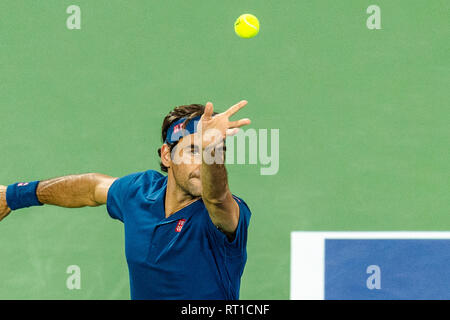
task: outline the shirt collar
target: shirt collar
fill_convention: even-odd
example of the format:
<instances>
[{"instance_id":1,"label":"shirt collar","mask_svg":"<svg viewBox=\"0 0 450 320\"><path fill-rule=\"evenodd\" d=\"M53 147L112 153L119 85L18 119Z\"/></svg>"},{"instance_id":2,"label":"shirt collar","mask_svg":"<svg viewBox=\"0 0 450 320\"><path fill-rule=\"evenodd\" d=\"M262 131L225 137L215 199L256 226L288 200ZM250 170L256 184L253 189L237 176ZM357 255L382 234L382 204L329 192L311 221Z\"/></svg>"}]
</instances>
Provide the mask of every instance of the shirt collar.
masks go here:
<instances>
[{"instance_id":1,"label":"shirt collar","mask_svg":"<svg viewBox=\"0 0 450 320\"><path fill-rule=\"evenodd\" d=\"M164 201L165 192L167 187L167 183L168 177L164 175L162 183L156 191L151 190L147 193L146 198L147 199L154 202L159 201Z\"/></svg>"},{"instance_id":2,"label":"shirt collar","mask_svg":"<svg viewBox=\"0 0 450 320\"><path fill-rule=\"evenodd\" d=\"M153 192L149 192L146 197L147 199L151 201L151 211L160 214L164 217L161 221L163 223L169 222L173 220L177 220L181 218L186 218L190 216L198 210L199 210L203 202L201 198L197 200L182 208L167 218L165 218L165 197L167 186L167 176L165 176L161 186L157 190Z\"/></svg>"}]
</instances>

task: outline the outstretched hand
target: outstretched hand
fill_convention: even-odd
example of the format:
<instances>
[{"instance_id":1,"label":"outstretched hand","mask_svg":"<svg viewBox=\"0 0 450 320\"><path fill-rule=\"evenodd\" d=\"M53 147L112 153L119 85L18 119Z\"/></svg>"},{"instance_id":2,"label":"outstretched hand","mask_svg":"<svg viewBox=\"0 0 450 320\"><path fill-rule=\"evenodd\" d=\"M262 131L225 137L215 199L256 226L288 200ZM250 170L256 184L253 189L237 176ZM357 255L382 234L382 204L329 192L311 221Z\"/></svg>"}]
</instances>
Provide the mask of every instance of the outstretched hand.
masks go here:
<instances>
[{"instance_id":1,"label":"outstretched hand","mask_svg":"<svg viewBox=\"0 0 450 320\"><path fill-rule=\"evenodd\" d=\"M202 135L202 149L220 144L227 136L231 136L237 133L240 127L251 124L251 119L245 118L235 121L230 121L229 118L241 109L247 104L247 100L242 100L224 112L213 116L213 105L210 101L205 105L205 110L200 120L198 132Z\"/></svg>"},{"instance_id":2,"label":"outstretched hand","mask_svg":"<svg viewBox=\"0 0 450 320\"><path fill-rule=\"evenodd\" d=\"M6 217L11 211L11 210L8 206L6 200L6 191L7 187L2 185L0 185L0 221Z\"/></svg>"}]
</instances>

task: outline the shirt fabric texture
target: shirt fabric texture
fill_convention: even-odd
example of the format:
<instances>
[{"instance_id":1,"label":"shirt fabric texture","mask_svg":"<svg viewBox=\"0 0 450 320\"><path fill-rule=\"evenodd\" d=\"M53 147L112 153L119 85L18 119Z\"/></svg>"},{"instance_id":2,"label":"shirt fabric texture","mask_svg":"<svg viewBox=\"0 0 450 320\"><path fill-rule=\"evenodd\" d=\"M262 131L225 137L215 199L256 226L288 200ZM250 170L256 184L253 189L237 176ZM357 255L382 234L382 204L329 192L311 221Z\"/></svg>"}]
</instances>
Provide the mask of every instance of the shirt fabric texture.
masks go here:
<instances>
[{"instance_id":1,"label":"shirt fabric texture","mask_svg":"<svg viewBox=\"0 0 450 320\"><path fill-rule=\"evenodd\" d=\"M125 235L125 252L129 271L131 299L136 300L164 299L183 300L234 300L239 299L240 281L247 258L246 248L248 227L251 213L246 203L239 197L232 195L239 206L240 213L238 225L234 240L230 242L225 235L212 222L201 198L193 202L166 218L164 204L167 182L167 177L154 170L148 170L127 175L114 181L107 194L107 211L111 217L123 222Z\"/></svg>"}]
</instances>

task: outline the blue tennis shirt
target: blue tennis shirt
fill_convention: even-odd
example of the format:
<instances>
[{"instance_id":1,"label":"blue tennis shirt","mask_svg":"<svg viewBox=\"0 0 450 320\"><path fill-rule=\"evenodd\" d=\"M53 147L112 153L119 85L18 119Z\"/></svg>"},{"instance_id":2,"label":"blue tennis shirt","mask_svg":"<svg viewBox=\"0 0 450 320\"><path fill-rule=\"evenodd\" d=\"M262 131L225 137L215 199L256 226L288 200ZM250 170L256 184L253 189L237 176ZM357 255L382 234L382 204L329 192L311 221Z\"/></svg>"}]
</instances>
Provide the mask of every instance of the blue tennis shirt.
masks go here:
<instances>
[{"instance_id":1,"label":"blue tennis shirt","mask_svg":"<svg viewBox=\"0 0 450 320\"><path fill-rule=\"evenodd\" d=\"M222 299L233 300L239 298L240 281L247 258L246 247L248 226L251 212L243 200L233 195L240 208L240 216L235 238L231 243L223 232L217 229L211 220L202 199L197 200L165 219L164 205L167 182L167 177L154 170L142 172L134 173L115 180L108 191L107 200L107 210L111 217L123 221L125 234L125 251L129 272L131 299L175 299L180 300L205 299Z\"/></svg>"}]
</instances>

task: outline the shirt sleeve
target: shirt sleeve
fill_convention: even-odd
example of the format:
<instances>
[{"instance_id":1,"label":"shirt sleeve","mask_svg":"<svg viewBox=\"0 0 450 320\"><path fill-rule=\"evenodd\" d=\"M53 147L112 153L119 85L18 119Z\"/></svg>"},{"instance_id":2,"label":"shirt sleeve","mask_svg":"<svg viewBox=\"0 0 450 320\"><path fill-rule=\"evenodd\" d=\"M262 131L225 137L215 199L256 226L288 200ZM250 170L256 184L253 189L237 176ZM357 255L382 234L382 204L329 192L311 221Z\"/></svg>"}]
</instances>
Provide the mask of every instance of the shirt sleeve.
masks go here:
<instances>
[{"instance_id":1,"label":"shirt sleeve","mask_svg":"<svg viewBox=\"0 0 450 320\"><path fill-rule=\"evenodd\" d=\"M124 218L124 210L125 200L128 196L129 192L138 176L141 174L140 172L136 173L130 174L115 180L108 190L106 208L107 206L107 211L112 218L119 220L123 222Z\"/></svg>"},{"instance_id":2,"label":"shirt sleeve","mask_svg":"<svg viewBox=\"0 0 450 320\"><path fill-rule=\"evenodd\" d=\"M246 251L248 228L251 216L251 212L247 204L240 198L234 195L233 196L234 200L235 200L239 207L239 220L234 239L230 242L225 234L218 229L211 221L210 225L214 231L216 239L225 246L228 252L232 255L244 255Z\"/></svg>"}]
</instances>

